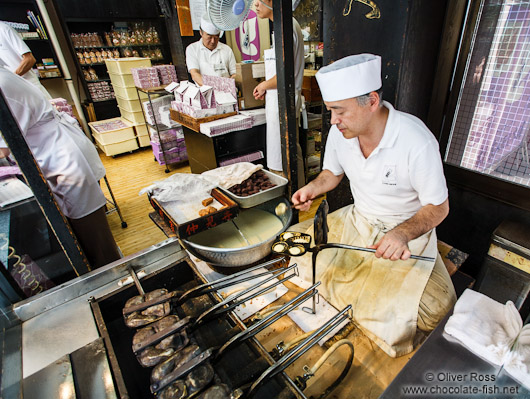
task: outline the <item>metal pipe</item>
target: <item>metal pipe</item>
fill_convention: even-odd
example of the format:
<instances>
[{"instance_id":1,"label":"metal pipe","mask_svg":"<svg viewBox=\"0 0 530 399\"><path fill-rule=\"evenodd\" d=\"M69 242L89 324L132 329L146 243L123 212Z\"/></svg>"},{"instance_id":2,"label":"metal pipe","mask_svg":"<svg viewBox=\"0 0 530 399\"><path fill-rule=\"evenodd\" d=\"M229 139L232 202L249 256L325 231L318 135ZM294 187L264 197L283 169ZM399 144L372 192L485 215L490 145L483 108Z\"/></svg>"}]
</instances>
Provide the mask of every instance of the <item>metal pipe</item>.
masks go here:
<instances>
[{"instance_id":1,"label":"metal pipe","mask_svg":"<svg viewBox=\"0 0 530 399\"><path fill-rule=\"evenodd\" d=\"M43 0L36 0L38 7L48 31L49 38L57 55L59 63L63 72L65 82L78 112L85 134L90 138L90 130L87 122L85 118L79 98L79 96L74 86L68 66L63 54L54 28Z\"/></svg>"}]
</instances>

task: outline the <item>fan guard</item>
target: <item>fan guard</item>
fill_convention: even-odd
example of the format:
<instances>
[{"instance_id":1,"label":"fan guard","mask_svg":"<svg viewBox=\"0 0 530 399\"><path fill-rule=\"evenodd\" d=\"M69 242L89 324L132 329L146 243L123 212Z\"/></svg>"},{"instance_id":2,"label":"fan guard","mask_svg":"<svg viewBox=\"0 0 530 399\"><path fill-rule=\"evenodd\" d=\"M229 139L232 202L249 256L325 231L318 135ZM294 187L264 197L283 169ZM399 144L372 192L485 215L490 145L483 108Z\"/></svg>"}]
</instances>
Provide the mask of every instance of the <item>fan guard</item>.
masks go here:
<instances>
[{"instance_id":1,"label":"fan guard","mask_svg":"<svg viewBox=\"0 0 530 399\"><path fill-rule=\"evenodd\" d=\"M223 31L230 31L239 27L240 23L246 19L251 8L252 0L207 0L207 12L212 23L219 29Z\"/></svg>"}]
</instances>

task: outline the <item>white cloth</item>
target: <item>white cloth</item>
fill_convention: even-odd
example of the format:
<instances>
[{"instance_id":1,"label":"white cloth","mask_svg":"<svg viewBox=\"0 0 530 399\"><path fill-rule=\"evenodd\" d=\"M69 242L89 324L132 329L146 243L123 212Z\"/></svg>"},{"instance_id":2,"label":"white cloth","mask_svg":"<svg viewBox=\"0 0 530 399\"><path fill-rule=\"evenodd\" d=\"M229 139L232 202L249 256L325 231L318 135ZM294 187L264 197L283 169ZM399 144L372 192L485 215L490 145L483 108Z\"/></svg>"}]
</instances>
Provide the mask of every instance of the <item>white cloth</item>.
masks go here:
<instances>
[{"instance_id":1,"label":"white cloth","mask_svg":"<svg viewBox=\"0 0 530 399\"><path fill-rule=\"evenodd\" d=\"M200 27L202 31L210 35L219 35L221 31L214 25L208 17L207 15L202 17L201 16L201 20Z\"/></svg>"},{"instance_id":2,"label":"white cloth","mask_svg":"<svg viewBox=\"0 0 530 399\"><path fill-rule=\"evenodd\" d=\"M278 92L276 88L271 90L267 90L265 98L266 118L267 122L266 135L267 163L267 167L272 170L279 171L283 171L281 144L278 99ZM301 107L301 96L304 68L304 49L303 36L300 26L294 17L293 20L293 47L295 94L295 102L297 117L298 118ZM276 60L275 49L272 48L264 51L266 81L272 78L276 75Z\"/></svg>"},{"instance_id":3,"label":"white cloth","mask_svg":"<svg viewBox=\"0 0 530 399\"><path fill-rule=\"evenodd\" d=\"M467 288L455 304L453 315L448 320L444 329L445 333L458 340L475 354L496 365L503 365L522 327L522 320L513 302L509 301L504 305L482 294Z\"/></svg>"},{"instance_id":4,"label":"white cloth","mask_svg":"<svg viewBox=\"0 0 530 399\"><path fill-rule=\"evenodd\" d=\"M216 168L202 173L201 175L210 181L225 189L229 189L231 187L244 181L257 171L262 169L262 165L256 165L249 162L240 162L234 164Z\"/></svg>"},{"instance_id":5,"label":"white cloth","mask_svg":"<svg viewBox=\"0 0 530 399\"><path fill-rule=\"evenodd\" d=\"M343 58L327 66L322 68L317 72L316 77L324 101L339 101L367 94L382 88L381 71L381 57L373 54L359 54Z\"/></svg>"},{"instance_id":6,"label":"white cloth","mask_svg":"<svg viewBox=\"0 0 530 399\"><path fill-rule=\"evenodd\" d=\"M48 183L63 213L71 219L79 219L95 211L105 205L106 200L99 185L99 180L105 176L105 170L95 147L79 128L71 122L74 120L63 113L59 115L49 102L45 99L35 86L4 68L0 66L0 85L12 114L17 121L20 129L25 139ZM1 132L6 135L12 132Z\"/></svg>"},{"instance_id":7,"label":"white cloth","mask_svg":"<svg viewBox=\"0 0 530 399\"><path fill-rule=\"evenodd\" d=\"M186 62L188 70L197 69L201 75L217 76L222 77L230 77L236 73L236 62L234 54L231 48L225 44L219 42L214 50L210 50L204 46L202 40L202 39L189 45L186 49Z\"/></svg>"},{"instance_id":8,"label":"white cloth","mask_svg":"<svg viewBox=\"0 0 530 399\"><path fill-rule=\"evenodd\" d=\"M526 387L526 389L530 389L530 325L526 324L523 328L518 337L510 354L508 355L504 365L505 370L515 379Z\"/></svg>"},{"instance_id":9,"label":"white cloth","mask_svg":"<svg viewBox=\"0 0 530 399\"><path fill-rule=\"evenodd\" d=\"M22 54L31 53L30 49L13 28L4 23L0 22L0 63L12 72L15 72L22 60ZM39 80L36 74L31 69L22 76L22 77L36 86L45 95L47 99L51 99L50 95L42 85Z\"/></svg>"},{"instance_id":10,"label":"white cloth","mask_svg":"<svg viewBox=\"0 0 530 399\"><path fill-rule=\"evenodd\" d=\"M428 204L439 205L447 199L448 195L438 144L435 138L422 121L412 115L397 111L387 101L383 105L388 108L389 114L382 140L368 158L364 157L360 148L358 138L345 139L335 125L330 129L325 151L323 167L336 175L345 173L349 180L356 207L364 215L369 215L402 221L410 218L423 206Z\"/></svg>"},{"instance_id":11,"label":"white cloth","mask_svg":"<svg viewBox=\"0 0 530 399\"><path fill-rule=\"evenodd\" d=\"M513 302L509 301L504 305L482 294L472 290L466 289L455 305L453 314L448 320L443 332L457 340L478 356L495 365L504 367L505 371L530 390L530 325L523 326L521 317Z\"/></svg>"}]
</instances>

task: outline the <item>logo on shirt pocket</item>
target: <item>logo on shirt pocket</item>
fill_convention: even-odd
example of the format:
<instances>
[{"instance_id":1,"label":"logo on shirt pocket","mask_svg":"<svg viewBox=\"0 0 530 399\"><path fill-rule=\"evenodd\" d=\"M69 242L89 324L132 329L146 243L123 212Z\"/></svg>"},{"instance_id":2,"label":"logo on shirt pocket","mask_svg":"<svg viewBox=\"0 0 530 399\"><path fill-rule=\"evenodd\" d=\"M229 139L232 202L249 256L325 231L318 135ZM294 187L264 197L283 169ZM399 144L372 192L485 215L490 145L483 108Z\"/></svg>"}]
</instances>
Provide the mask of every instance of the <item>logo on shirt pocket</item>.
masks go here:
<instances>
[{"instance_id":1,"label":"logo on shirt pocket","mask_svg":"<svg viewBox=\"0 0 530 399\"><path fill-rule=\"evenodd\" d=\"M387 185L396 185L397 183L397 178L396 165L385 165L383 169L382 184Z\"/></svg>"}]
</instances>

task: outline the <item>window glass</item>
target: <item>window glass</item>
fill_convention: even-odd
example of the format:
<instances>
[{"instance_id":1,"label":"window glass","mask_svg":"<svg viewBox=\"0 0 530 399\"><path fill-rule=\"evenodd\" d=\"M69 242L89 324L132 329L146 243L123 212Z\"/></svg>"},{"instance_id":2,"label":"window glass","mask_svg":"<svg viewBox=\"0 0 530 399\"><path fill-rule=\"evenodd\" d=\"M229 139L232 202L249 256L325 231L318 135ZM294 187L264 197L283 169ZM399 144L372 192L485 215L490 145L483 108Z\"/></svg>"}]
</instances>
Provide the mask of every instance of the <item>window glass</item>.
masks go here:
<instances>
[{"instance_id":1,"label":"window glass","mask_svg":"<svg viewBox=\"0 0 530 399\"><path fill-rule=\"evenodd\" d=\"M530 0L485 0L482 6L468 59L467 65L448 144L444 159L447 163L528 187L530 186L529 136L530 124Z\"/></svg>"}]
</instances>

